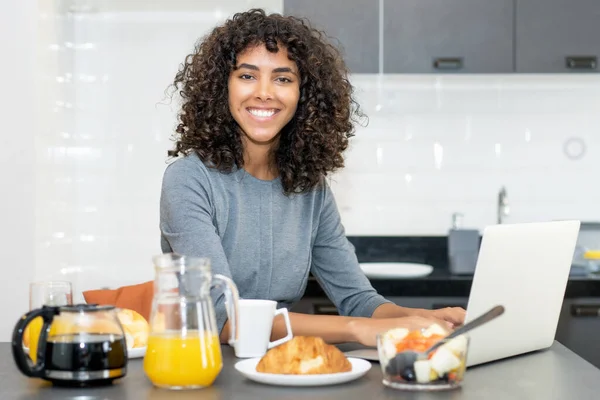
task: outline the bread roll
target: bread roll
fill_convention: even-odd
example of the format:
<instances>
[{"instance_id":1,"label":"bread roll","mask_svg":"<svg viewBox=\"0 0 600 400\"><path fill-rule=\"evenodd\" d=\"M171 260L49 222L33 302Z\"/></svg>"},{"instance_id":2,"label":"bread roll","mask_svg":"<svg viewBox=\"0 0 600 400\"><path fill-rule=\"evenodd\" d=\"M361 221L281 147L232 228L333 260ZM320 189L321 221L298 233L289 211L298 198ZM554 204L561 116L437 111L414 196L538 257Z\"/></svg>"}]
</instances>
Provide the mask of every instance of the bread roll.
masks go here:
<instances>
[{"instance_id":1,"label":"bread roll","mask_svg":"<svg viewBox=\"0 0 600 400\"><path fill-rule=\"evenodd\" d=\"M337 347L325 343L321 337L310 337L296 336L291 340L268 351L259 362L256 368L257 372L279 374L309 375L310 374L325 374L345 372L351 371L352 365L341 351Z\"/></svg>"},{"instance_id":2,"label":"bread roll","mask_svg":"<svg viewBox=\"0 0 600 400\"><path fill-rule=\"evenodd\" d=\"M119 309L117 315L125 333L127 345L128 349L135 348L145 347L147 344L149 332L149 325L142 315L133 310L127 309Z\"/></svg>"}]
</instances>

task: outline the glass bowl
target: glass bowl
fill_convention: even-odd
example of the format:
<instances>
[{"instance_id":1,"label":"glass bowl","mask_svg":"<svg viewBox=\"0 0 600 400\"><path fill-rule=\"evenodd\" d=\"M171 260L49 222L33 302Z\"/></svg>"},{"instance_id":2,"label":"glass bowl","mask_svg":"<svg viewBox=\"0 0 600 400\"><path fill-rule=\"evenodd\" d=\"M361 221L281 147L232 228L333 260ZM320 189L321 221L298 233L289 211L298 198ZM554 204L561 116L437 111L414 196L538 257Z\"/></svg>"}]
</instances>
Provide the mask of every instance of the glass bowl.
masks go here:
<instances>
[{"instance_id":1,"label":"glass bowl","mask_svg":"<svg viewBox=\"0 0 600 400\"><path fill-rule=\"evenodd\" d=\"M433 391L457 388L462 384L466 368L469 339L467 335L462 335L450 340L444 339L446 332L441 328L428 328L427 330L415 331L410 332L406 329L393 329L377 336L377 344L384 385L395 389ZM440 340L444 343L433 352L426 356L421 352ZM403 354L408 351L415 351L419 356L415 359Z\"/></svg>"}]
</instances>

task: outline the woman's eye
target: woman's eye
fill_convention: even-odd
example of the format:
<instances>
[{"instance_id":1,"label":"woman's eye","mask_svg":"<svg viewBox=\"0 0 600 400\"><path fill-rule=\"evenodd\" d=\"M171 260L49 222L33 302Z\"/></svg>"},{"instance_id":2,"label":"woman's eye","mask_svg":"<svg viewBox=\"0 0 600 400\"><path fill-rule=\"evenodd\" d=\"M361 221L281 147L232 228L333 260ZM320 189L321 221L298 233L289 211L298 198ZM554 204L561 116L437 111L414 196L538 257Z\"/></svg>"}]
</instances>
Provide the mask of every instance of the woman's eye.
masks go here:
<instances>
[{"instance_id":1,"label":"woman's eye","mask_svg":"<svg viewBox=\"0 0 600 400\"><path fill-rule=\"evenodd\" d=\"M284 83L288 83L292 82L292 80L286 77L281 77L277 78L278 81Z\"/></svg>"},{"instance_id":2,"label":"woman's eye","mask_svg":"<svg viewBox=\"0 0 600 400\"><path fill-rule=\"evenodd\" d=\"M253 79L253 77L251 75L247 74L244 74L240 75L240 78L246 80Z\"/></svg>"}]
</instances>

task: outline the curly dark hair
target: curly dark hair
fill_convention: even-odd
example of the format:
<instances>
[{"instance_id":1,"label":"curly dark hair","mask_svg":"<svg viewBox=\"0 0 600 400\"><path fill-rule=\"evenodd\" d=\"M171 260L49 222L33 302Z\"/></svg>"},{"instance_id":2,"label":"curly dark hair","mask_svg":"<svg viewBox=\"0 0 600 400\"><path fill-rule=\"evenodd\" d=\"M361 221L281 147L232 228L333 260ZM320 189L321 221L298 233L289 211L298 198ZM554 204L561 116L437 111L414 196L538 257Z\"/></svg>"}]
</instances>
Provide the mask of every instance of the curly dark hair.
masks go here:
<instances>
[{"instance_id":1,"label":"curly dark hair","mask_svg":"<svg viewBox=\"0 0 600 400\"><path fill-rule=\"evenodd\" d=\"M196 152L203 162L223 172L230 172L234 166L243 167L243 150L239 126L231 114L228 103L228 80L230 73L236 69L236 57L248 47L264 44L268 51L277 52L280 45L286 47L290 59L296 63L300 74L300 94L296 113L280 134L279 145L274 151L274 158L285 194L306 192L318 186L324 176L344 166L343 152L348 146L348 139L354 135L354 122L362 121L364 116L353 96L354 89L348 79L348 71L339 50L331 44L325 33L314 28L305 19L275 14L268 15L261 9L252 9L246 12L237 13L222 25L216 28L195 46L194 52L186 57L177 74L171 87L179 91L183 103L179 116L175 148L170 154L174 156Z\"/></svg>"}]
</instances>

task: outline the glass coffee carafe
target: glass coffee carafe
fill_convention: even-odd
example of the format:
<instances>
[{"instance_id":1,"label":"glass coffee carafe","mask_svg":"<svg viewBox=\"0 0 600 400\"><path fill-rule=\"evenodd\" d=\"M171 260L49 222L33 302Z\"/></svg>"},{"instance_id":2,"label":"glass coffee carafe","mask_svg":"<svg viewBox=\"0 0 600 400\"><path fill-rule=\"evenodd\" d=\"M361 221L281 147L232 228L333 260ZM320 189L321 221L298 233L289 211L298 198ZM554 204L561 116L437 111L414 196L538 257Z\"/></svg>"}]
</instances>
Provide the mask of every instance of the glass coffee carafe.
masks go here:
<instances>
[{"instance_id":1,"label":"glass coffee carafe","mask_svg":"<svg viewBox=\"0 0 600 400\"><path fill-rule=\"evenodd\" d=\"M222 369L222 360L219 335L211 292L212 288L220 289L224 292L229 320L230 337L229 343L234 344L237 336L238 294L236 286L228 277L211 274L210 261L206 258L194 258L170 253L154 257L155 271L154 294L150 319L150 331L144 363L144 371L154 386L171 389L190 389L206 387L212 384Z\"/></svg>"},{"instance_id":2,"label":"glass coffee carafe","mask_svg":"<svg viewBox=\"0 0 600 400\"><path fill-rule=\"evenodd\" d=\"M61 306L45 306L30 311L21 318L14 327L12 339L12 350L14 361L21 372L27 376L41 378L62 386L86 386L102 384L109 384L114 380L126 376L127 350L124 332L113 306L101 306L86 304ZM26 328L37 319L41 319L40 333L37 342L35 362L26 355L22 342Z\"/></svg>"}]
</instances>

